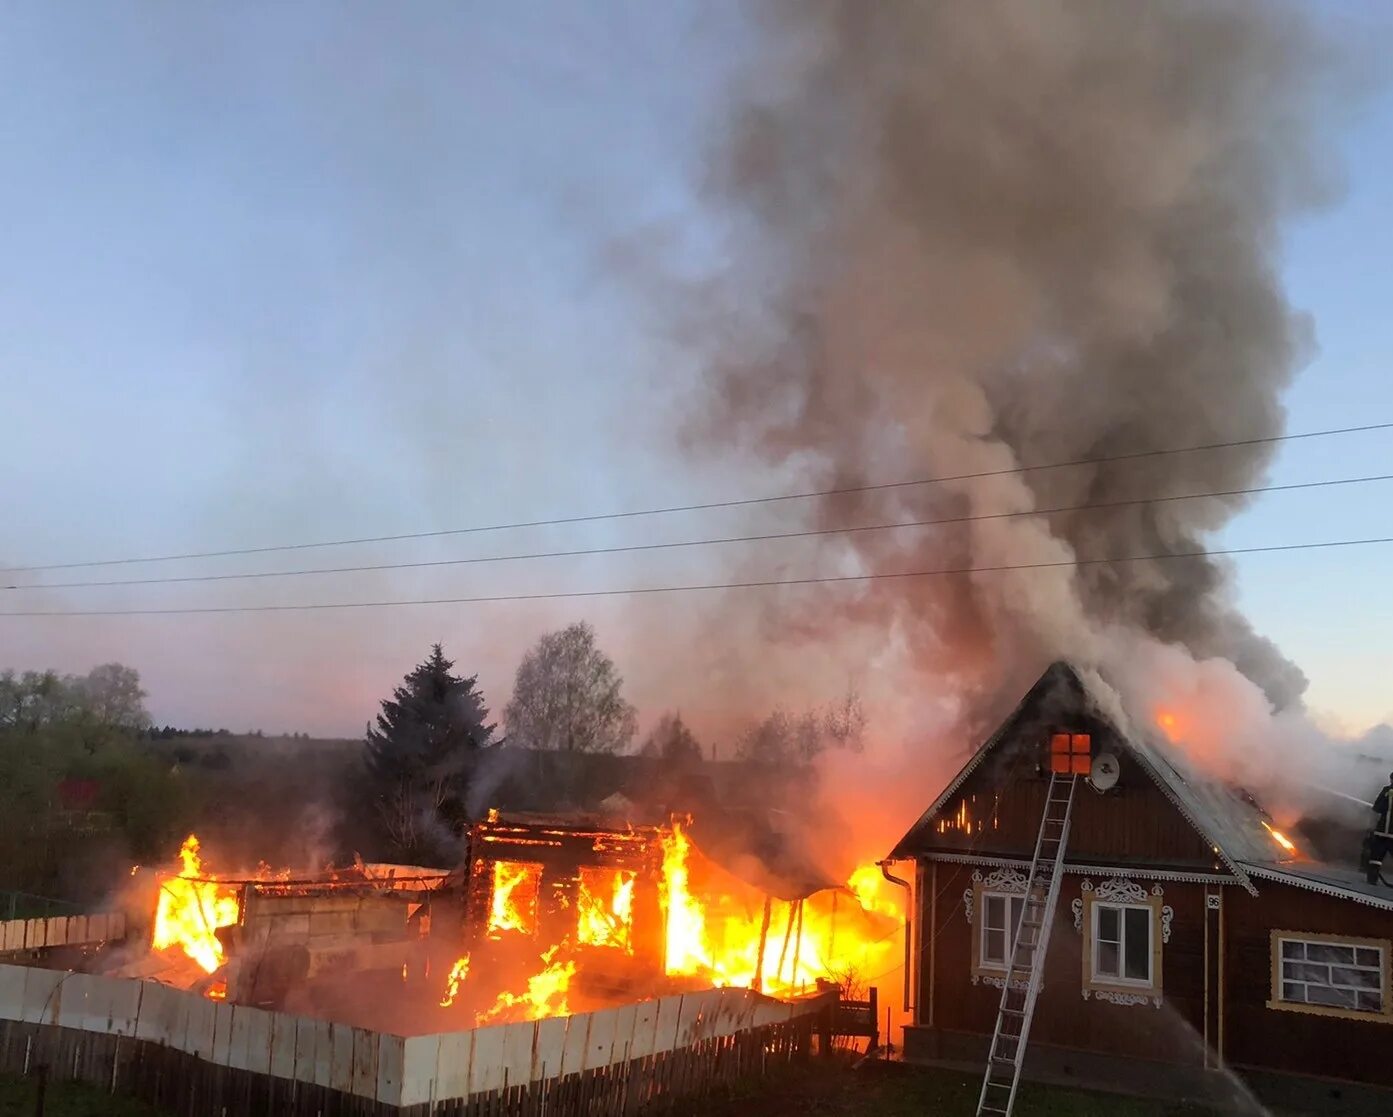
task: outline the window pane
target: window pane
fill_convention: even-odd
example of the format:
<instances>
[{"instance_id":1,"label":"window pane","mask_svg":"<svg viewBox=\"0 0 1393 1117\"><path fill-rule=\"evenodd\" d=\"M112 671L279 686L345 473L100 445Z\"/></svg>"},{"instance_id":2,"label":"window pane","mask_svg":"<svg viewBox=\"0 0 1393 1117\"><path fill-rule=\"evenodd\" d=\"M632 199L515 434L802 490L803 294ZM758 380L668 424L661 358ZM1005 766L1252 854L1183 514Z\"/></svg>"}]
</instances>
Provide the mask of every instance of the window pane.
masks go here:
<instances>
[{"instance_id":1,"label":"window pane","mask_svg":"<svg viewBox=\"0 0 1393 1117\"><path fill-rule=\"evenodd\" d=\"M1091 739L1089 734L1072 734L1071 744L1072 752L1076 754L1088 754L1091 750Z\"/></svg>"},{"instance_id":2,"label":"window pane","mask_svg":"<svg viewBox=\"0 0 1393 1117\"><path fill-rule=\"evenodd\" d=\"M984 926L993 929L1004 929L1006 925L1005 920L1005 900L1003 896L988 895L983 898Z\"/></svg>"},{"instance_id":3,"label":"window pane","mask_svg":"<svg viewBox=\"0 0 1393 1117\"><path fill-rule=\"evenodd\" d=\"M1125 910L1125 934L1124 939L1125 961L1125 976L1130 979L1145 981L1150 979L1151 943L1150 939L1151 921L1151 909L1129 908Z\"/></svg>"},{"instance_id":4,"label":"window pane","mask_svg":"<svg viewBox=\"0 0 1393 1117\"><path fill-rule=\"evenodd\" d=\"M1362 966L1381 967L1381 951L1374 948L1361 947L1356 949L1356 963Z\"/></svg>"},{"instance_id":5,"label":"window pane","mask_svg":"<svg viewBox=\"0 0 1393 1117\"><path fill-rule=\"evenodd\" d=\"M1356 996L1354 991L1319 985L1307 985L1307 998L1310 1003L1335 1007L1352 1008L1356 1007Z\"/></svg>"},{"instance_id":6,"label":"window pane","mask_svg":"<svg viewBox=\"0 0 1393 1117\"><path fill-rule=\"evenodd\" d=\"M1329 966L1304 963L1283 963L1283 976L1287 979L1307 981L1323 984L1328 984Z\"/></svg>"},{"instance_id":7,"label":"window pane","mask_svg":"<svg viewBox=\"0 0 1393 1117\"><path fill-rule=\"evenodd\" d=\"M984 935L982 962L993 963L1003 963L1005 959L1005 931L988 929Z\"/></svg>"},{"instance_id":8,"label":"window pane","mask_svg":"<svg viewBox=\"0 0 1393 1117\"><path fill-rule=\"evenodd\" d=\"M1051 736L1050 747L1052 753L1068 753L1070 750L1070 736L1067 734L1055 734Z\"/></svg>"},{"instance_id":9,"label":"window pane","mask_svg":"<svg viewBox=\"0 0 1393 1117\"><path fill-rule=\"evenodd\" d=\"M1065 774L1069 773L1070 762L1070 758L1068 754L1051 754L1050 768L1051 772Z\"/></svg>"},{"instance_id":10,"label":"window pane","mask_svg":"<svg viewBox=\"0 0 1393 1117\"><path fill-rule=\"evenodd\" d=\"M1095 962L1096 970L1099 975L1115 977L1119 976L1118 963L1119 952L1116 943L1100 941L1096 945Z\"/></svg>"},{"instance_id":11,"label":"window pane","mask_svg":"<svg viewBox=\"0 0 1393 1117\"><path fill-rule=\"evenodd\" d=\"M1100 940L1116 943L1120 941L1119 908L1100 905L1098 909L1098 936Z\"/></svg>"},{"instance_id":12,"label":"window pane","mask_svg":"<svg viewBox=\"0 0 1393 1117\"><path fill-rule=\"evenodd\" d=\"M1354 964L1354 947L1312 942L1307 944L1307 958L1311 961L1346 964Z\"/></svg>"},{"instance_id":13,"label":"window pane","mask_svg":"<svg viewBox=\"0 0 1393 1117\"><path fill-rule=\"evenodd\" d=\"M1340 967L1331 967L1331 978L1334 983L1368 989L1379 989L1381 985L1380 974L1371 970L1363 970Z\"/></svg>"},{"instance_id":14,"label":"window pane","mask_svg":"<svg viewBox=\"0 0 1393 1117\"><path fill-rule=\"evenodd\" d=\"M1287 959L1301 960L1305 958L1304 947L1304 943L1296 940L1282 940L1281 945L1282 950L1281 954L1282 958Z\"/></svg>"},{"instance_id":15,"label":"window pane","mask_svg":"<svg viewBox=\"0 0 1393 1117\"><path fill-rule=\"evenodd\" d=\"M1077 755L1073 757L1072 772L1079 775L1088 775L1091 770L1091 761L1089 755L1085 754L1083 755Z\"/></svg>"},{"instance_id":16,"label":"window pane","mask_svg":"<svg viewBox=\"0 0 1393 1117\"><path fill-rule=\"evenodd\" d=\"M1380 992L1370 992L1360 991L1357 995L1357 1006L1359 1010L1377 1012L1382 1012L1382 996Z\"/></svg>"},{"instance_id":17,"label":"window pane","mask_svg":"<svg viewBox=\"0 0 1393 1117\"><path fill-rule=\"evenodd\" d=\"M1304 986L1293 983L1285 983L1283 986L1282 999L1288 1001L1301 1003L1305 1001Z\"/></svg>"}]
</instances>

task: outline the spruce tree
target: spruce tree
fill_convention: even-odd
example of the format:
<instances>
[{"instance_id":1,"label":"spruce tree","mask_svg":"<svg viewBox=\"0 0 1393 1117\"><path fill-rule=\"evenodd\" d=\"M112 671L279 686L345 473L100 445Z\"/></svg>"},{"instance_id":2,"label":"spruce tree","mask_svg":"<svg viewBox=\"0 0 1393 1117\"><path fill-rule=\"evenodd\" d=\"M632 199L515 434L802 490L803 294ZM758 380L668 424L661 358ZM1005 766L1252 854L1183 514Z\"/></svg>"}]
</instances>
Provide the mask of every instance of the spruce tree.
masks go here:
<instances>
[{"instance_id":1,"label":"spruce tree","mask_svg":"<svg viewBox=\"0 0 1393 1117\"><path fill-rule=\"evenodd\" d=\"M389 699L383 700L374 726L367 728L364 763L389 843L401 854L418 856L439 850L446 827L459 818L464 794L477 752L493 743L495 725L488 722L488 710L477 687L477 676L463 677L453 674L453 662L445 657L440 643L433 645L430 656L407 675Z\"/></svg>"}]
</instances>

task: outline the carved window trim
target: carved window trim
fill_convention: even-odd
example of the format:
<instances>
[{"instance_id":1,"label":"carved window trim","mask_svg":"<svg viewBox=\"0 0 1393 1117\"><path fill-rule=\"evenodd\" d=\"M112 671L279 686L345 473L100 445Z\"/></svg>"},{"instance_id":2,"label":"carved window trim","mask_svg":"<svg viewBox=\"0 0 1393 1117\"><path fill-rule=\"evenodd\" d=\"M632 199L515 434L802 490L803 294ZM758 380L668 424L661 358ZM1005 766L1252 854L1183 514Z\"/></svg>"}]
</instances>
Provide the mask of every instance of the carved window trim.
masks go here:
<instances>
[{"instance_id":1,"label":"carved window trim","mask_svg":"<svg viewBox=\"0 0 1393 1117\"><path fill-rule=\"evenodd\" d=\"M1274 929L1270 931L1271 978L1270 997L1265 1006L1273 1010L1384 1024L1393 1023L1393 942L1387 939L1369 938L1314 931L1299 931ZM1283 940L1294 940L1309 943L1325 943L1377 949L1381 952L1383 1011L1374 1012L1282 1000L1281 944Z\"/></svg>"},{"instance_id":2,"label":"carved window trim","mask_svg":"<svg viewBox=\"0 0 1393 1117\"><path fill-rule=\"evenodd\" d=\"M1159 1008L1163 998L1163 945L1169 941L1173 911L1164 901L1163 889L1158 885L1147 891L1144 887L1124 878L1112 878L1094 887L1090 881L1082 881L1080 898L1074 901L1075 926L1083 935L1081 996L1123 1005L1138 1005L1150 1003ZM1151 978L1145 982L1120 978L1094 976L1093 960L1097 933L1097 911L1100 906L1146 909L1149 913L1149 930L1151 953Z\"/></svg>"},{"instance_id":3,"label":"carved window trim","mask_svg":"<svg viewBox=\"0 0 1393 1117\"><path fill-rule=\"evenodd\" d=\"M986 929L986 897L1000 898L1005 902L1008 925L1010 920L1011 900L1025 896L1028 882L1024 874L1008 867L1001 867L983 877L980 871L973 872L973 885L964 892L964 906L969 924L974 924L971 936L971 980L973 984L983 983L1001 988L1009 965L1009 959L1003 963L986 961L983 957L983 940Z\"/></svg>"}]
</instances>

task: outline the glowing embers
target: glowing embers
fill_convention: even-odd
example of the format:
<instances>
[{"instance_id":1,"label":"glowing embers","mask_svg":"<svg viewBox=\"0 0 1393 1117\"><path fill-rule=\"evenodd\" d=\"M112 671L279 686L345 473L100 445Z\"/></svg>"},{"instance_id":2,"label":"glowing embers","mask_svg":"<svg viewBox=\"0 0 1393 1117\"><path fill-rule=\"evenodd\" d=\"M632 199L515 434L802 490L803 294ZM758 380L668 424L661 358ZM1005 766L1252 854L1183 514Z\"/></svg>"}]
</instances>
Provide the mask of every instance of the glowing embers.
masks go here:
<instances>
[{"instance_id":1,"label":"glowing embers","mask_svg":"<svg viewBox=\"0 0 1393 1117\"><path fill-rule=\"evenodd\" d=\"M993 796L989 817L979 815L977 808L978 796L974 794L961 799L956 810L939 818L936 825L938 834L958 832L968 835L979 835L988 829L997 830L1000 826L999 810L1000 804L1000 795Z\"/></svg>"},{"instance_id":2,"label":"glowing embers","mask_svg":"<svg viewBox=\"0 0 1393 1117\"><path fill-rule=\"evenodd\" d=\"M1271 836L1274 842L1291 857L1298 857L1298 850L1294 843L1285 835L1264 820L1262 824Z\"/></svg>"},{"instance_id":3,"label":"glowing embers","mask_svg":"<svg viewBox=\"0 0 1393 1117\"><path fill-rule=\"evenodd\" d=\"M468 976L470 961L470 954L465 954L455 961L449 973L446 983L446 991L439 1003L441 1007L450 1007L458 994L461 985Z\"/></svg>"},{"instance_id":4,"label":"glowing embers","mask_svg":"<svg viewBox=\"0 0 1393 1117\"><path fill-rule=\"evenodd\" d=\"M1056 774L1088 775L1091 767L1091 735L1086 733L1057 733L1051 735L1049 747L1049 770Z\"/></svg>"},{"instance_id":5,"label":"glowing embers","mask_svg":"<svg viewBox=\"0 0 1393 1117\"><path fill-rule=\"evenodd\" d=\"M493 865L493 878L487 934L493 939L505 932L516 932L526 935L535 935L538 923L538 902L542 868L539 863L525 862L495 861Z\"/></svg>"},{"instance_id":6,"label":"glowing embers","mask_svg":"<svg viewBox=\"0 0 1393 1117\"><path fill-rule=\"evenodd\" d=\"M198 838L191 833L180 848L181 869L178 875L161 877L151 945L156 952L179 948L208 974L215 971L226 961L223 947L216 935L217 928L236 924L239 916L238 894L235 887L207 877L201 863Z\"/></svg>"},{"instance_id":7,"label":"glowing embers","mask_svg":"<svg viewBox=\"0 0 1393 1117\"><path fill-rule=\"evenodd\" d=\"M586 866L580 870L577 898L577 940L582 945L618 948L628 954L633 954L632 922L636 873L632 871Z\"/></svg>"}]
</instances>

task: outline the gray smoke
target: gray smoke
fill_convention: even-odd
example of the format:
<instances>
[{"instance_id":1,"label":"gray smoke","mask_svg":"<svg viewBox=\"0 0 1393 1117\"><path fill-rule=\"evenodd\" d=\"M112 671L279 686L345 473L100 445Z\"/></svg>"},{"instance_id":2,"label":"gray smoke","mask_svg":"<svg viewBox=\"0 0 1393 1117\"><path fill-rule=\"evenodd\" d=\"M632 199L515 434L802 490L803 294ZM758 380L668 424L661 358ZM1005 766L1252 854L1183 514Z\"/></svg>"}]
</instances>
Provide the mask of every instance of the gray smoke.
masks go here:
<instances>
[{"instance_id":1,"label":"gray smoke","mask_svg":"<svg viewBox=\"0 0 1393 1117\"><path fill-rule=\"evenodd\" d=\"M1111 0L976 0L966 3L788 0L759 6L759 50L732 92L707 162L703 195L727 230L727 265L686 314L686 337L700 348L710 405L690 433L699 448L727 447L733 436L770 462L798 464L827 486L986 470L1278 434L1283 428L1282 392L1310 349L1310 327L1285 299L1275 273L1282 224L1332 192L1320 133L1345 74L1334 53L1291 9L1267 1L1122 4ZM806 636L858 623L895 633L916 668L985 701L1019 689L1052 656L1099 660L1099 633L1124 629L1232 662L1280 708L1299 701L1304 676L1229 605L1222 564L1187 560L871 582L855 594L772 600L765 623ZM862 535L842 542L850 568L873 572L1195 551L1245 503L1239 497ZM827 526L1081 504L1261 485L1273 448L1260 446L935 485L822 501L816 517Z\"/></svg>"}]
</instances>

